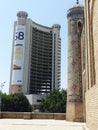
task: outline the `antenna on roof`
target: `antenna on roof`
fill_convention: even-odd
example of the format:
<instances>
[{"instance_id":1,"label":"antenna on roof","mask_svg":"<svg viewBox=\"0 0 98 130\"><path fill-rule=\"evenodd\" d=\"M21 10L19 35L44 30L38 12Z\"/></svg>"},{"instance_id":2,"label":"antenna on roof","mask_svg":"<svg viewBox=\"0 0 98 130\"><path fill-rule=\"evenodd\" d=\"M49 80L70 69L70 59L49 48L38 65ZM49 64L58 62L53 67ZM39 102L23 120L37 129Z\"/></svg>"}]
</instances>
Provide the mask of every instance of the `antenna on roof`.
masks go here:
<instances>
[{"instance_id":1,"label":"antenna on roof","mask_svg":"<svg viewBox=\"0 0 98 130\"><path fill-rule=\"evenodd\" d=\"M76 0L76 4L79 4L79 0Z\"/></svg>"}]
</instances>

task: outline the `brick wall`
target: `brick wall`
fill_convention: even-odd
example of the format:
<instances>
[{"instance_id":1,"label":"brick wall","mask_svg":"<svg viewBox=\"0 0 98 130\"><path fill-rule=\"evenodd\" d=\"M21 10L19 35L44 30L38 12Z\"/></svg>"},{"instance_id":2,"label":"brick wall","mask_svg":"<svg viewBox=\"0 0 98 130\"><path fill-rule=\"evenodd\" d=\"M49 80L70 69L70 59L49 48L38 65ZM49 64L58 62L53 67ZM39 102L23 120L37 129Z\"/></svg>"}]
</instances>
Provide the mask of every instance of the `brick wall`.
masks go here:
<instances>
[{"instance_id":1,"label":"brick wall","mask_svg":"<svg viewBox=\"0 0 98 130\"><path fill-rule=\"evenodd\" d=\"M86 92L86 117L87 127L91 130L98 130L98 85L91 88L91 89Z\"/></svg>"},{"instance_id":2,"label":"brick wall","mask_svg":"<svg viewBox=\"0 0 98 130\"><path fill-rule=\"evenodd\" d=\"M87 52L86 57L86 91L87 91L85 96L86 104L86 124L88 128L85 127L85 130L88 130L89 127L89 130L98 130L98 0L85 0L85 25L86 37L85 35L87 47L86 52Z\"/></svg>"},{"instance_id":3,"label":"brick wall","mask_svg":"<svg viewBox=\"0 0 98 130\"><path fill-rule=\"evenodd\" d=\"M95 0L93 10L92 21L93 21L92 25L93 24L92 26L93 30L93 38L94 52L95 64L95 68L96 78L95 76L97 85L98 83L98 0Z\"/></svg>"}]
</instances>

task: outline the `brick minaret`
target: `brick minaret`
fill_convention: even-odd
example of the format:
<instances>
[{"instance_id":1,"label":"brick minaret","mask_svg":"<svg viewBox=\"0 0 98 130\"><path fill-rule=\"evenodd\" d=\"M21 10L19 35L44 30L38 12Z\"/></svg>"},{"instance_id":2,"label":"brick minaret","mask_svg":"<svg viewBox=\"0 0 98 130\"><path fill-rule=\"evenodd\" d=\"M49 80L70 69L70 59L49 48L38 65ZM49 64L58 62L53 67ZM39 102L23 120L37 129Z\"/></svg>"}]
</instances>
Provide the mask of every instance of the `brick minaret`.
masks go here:
<instances>
[{"instance_id":1,"label":"brick minaret","mask_svg":"<svg viewBox=\"0 0 98 130\"><path fill-rule=\"evenodd\" d=\"M77 0L77 4L73 7L69 9L67 13L68 23L68 86L67 93L68 91L67 98L67 106L66 119L69 121L82 121L83 119L83 111L82 94L82 83L81 60L81 34L83 26L84 18L84 10L83 6L80 5L78 1Z\"/></svg>"}]
</instances>

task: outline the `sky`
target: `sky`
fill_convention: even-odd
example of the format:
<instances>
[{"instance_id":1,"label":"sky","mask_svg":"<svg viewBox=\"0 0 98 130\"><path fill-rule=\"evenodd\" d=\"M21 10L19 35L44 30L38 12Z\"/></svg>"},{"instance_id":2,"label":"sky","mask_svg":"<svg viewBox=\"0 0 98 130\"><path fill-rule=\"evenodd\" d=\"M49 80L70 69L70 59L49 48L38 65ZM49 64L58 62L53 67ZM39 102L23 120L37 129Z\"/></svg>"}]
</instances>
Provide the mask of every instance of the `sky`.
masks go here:
<instances>
[{"instance_id":1,"label":"sky","mask_svg":"<svg viewBox=\"0 0 98 130\"><path fill-rule=\"evenodd\" d=\"M39 24L51 27L54 24L60 24L61 26L60 36L61 38L61 88L66 89L67 87L67 58L68 40L68 33L67 35L68 30L67 23L67 19L66 14L67 16L67 10L76 4L76 0L0 0L0 41L0 61L1 59L0 66L0 87L3 82L6 82L4 86L2 91L8 93L9 91L10 70L11 63L12 47L13 32L14 26L14 21L18 20L16 15L18 11L26 11L28 14L28 18L32 19L35 22ZM83 5L84 4L84 0L80 0L79 2Z\"/></svg>"}]
</instances>

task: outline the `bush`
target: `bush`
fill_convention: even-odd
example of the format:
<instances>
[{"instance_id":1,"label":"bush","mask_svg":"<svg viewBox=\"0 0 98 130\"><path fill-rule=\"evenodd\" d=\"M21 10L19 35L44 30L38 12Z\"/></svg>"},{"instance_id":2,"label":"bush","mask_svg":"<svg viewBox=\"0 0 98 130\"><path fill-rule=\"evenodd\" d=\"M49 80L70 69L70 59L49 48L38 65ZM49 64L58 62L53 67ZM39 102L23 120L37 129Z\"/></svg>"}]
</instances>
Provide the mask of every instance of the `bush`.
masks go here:
<instances>
[{"instance_id":1,"label":"bush","mask_svg":"<svg viewBox=\"0 0 98 130\"><path fill-rule=\"evenodd\" d=\"M25 97L22 93L18 94L11 94L13 95L2 94L2 109L0 110L5 111L20 112L31 112L32 111L32 107L29 102L27 98L26 99L26 95Z\"/></svg>"}]
</instances>

